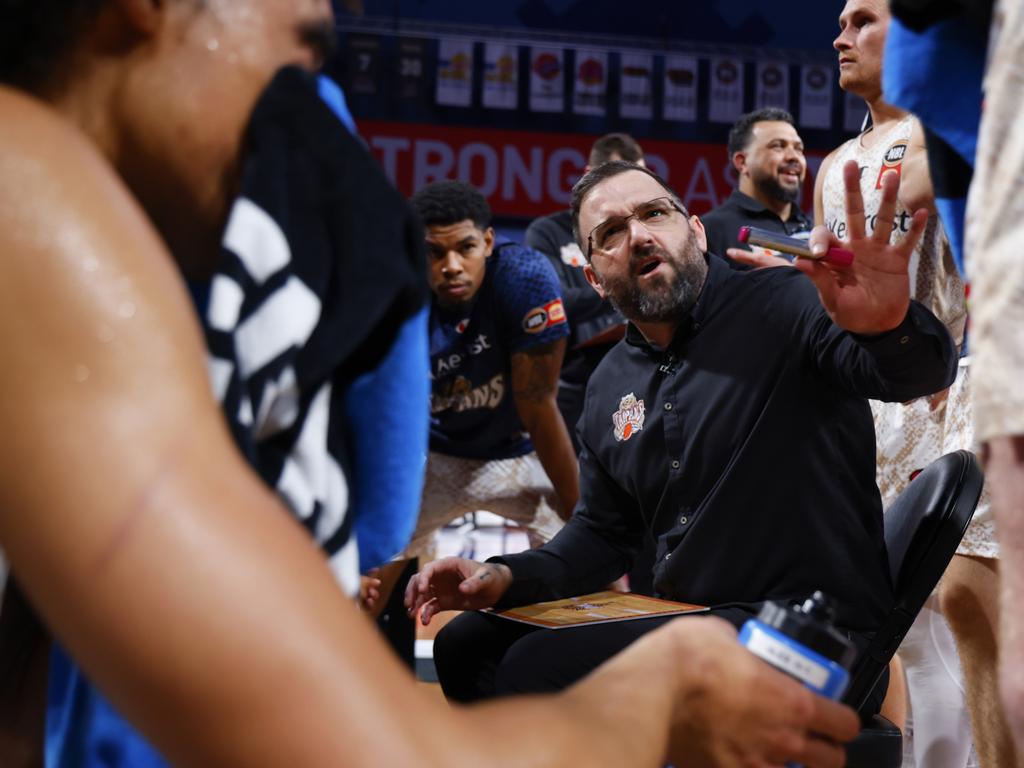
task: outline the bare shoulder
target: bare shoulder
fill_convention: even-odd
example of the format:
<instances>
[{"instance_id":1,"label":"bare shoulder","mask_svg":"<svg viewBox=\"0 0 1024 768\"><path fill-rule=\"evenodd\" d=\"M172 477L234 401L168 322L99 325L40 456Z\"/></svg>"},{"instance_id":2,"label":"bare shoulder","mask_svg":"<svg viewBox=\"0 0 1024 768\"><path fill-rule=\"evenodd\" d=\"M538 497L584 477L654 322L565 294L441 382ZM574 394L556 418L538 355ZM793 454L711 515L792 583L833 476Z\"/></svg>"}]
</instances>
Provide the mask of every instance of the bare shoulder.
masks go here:
<instances>
[{"instance_id":1,"label":"bare shoulder","mask_svg":"<svg viewBox=\"0 0 1024 768\"><path fill-rule=\"evenodd\" d=\"M5 256L0 267L0 316L12 320L45 316L47 323L34 330L28 329L22 338L44 333L68 334L75 349L88 349L87 337L81 323L116 327L120 336L130 336L134 328L152 321L174 335L184 333L201 349L199 338L181 278L161 238L112 167L84 134L42 103L9 89L0 88L0 110L6 117L0 124L0 243ZM18 335L3 334L5 351L18 342Z\"/></svg>"},{"instance_id":2,"label":"bare shoulder","mask_svg":"<svg viewBox=\"0 0 1024 768\"><path fill-rule=\"evenodd\" d=\"M0 326L0 351L6 369L18 374L0 377L0 422L8 426L0 448L0 538L16 560L19 537L42 533L42 517L57 525L61 509L95 512L97 524L108 511L122 507L189 423L218 423L206 374L201 337L186 291L162 241L113 169L85 136L46 106L18 93L0 88L0 166ZM16 524L39 512L40 528Z\"/></svg>"},{"instance_id":3,"label":"bare shoulder","mask_svg":"<svg viewBox=\"0 0 1024 768\"><path fill-rule=\"evenodd\" d=\"M28 266L33 273L49 259L75 255L88 272L102 273L100 267L156 270L163 276L175 273L163 244L141 209L108 162L84 134L43 103L12 90L0 87L0 110L6 117L0 124L0 154L3 170L0 179L0 215L4 225L0 230L6 252L14 257L3 260L4 283L18 280ZM62 269L46 285L57 288L62 274L71 276L72 269Z\"/></svg>"}]
</instances>

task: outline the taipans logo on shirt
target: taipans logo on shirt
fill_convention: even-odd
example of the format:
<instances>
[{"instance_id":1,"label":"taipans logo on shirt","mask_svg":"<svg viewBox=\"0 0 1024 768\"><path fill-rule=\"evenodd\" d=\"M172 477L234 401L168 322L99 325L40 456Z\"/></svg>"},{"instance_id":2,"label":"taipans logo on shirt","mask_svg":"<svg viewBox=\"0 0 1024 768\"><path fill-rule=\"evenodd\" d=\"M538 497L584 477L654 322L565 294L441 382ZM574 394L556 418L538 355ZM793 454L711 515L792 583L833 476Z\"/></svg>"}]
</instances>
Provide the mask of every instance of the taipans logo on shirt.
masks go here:
<instances>
[{"instance_id":1,"label":"taipans logo on shirt","mask_svg":"<svg viewBox=\"0 0 1024 768\"><path fill-rule=\"evenodd\" d=\"M562 262L569 266L581 268L585 265L585 257L577 243L574 242L561 246L560 257Z\"/></svg>"},{"instance_id":2,"label":"taipans logo on shirt","mask_svg":"<svg viewBox=\"0 0 1024 768\"><path fill-rule=\"evenodd\" d=\"M555 299L547 304L530 310L523 318L522 327L527 333L539 333L548 328L566 322L566 316L561 299Z\"/></svg>"},{"instance_id":3,"label":"taipans logo on shirt","mask_svg":"<svg viewBox=\"0 0 1024 768\"><path fill-rule=\"evenodd\" d=\"M883 157L883 161L876 182L876 189L882 189L883 178L890 173L896 173L898 178L901 174L902 163L908 146L906 140L900 140L891 145L886 151Z\"/></svg>"},{"instance_id":4,"label":"taipans logo on shirt","mask_svg":"<svg viewBox=\"0 0 1024 768\"><path fill-rule=\"evenodd\" d=\"M638 400L633 392L621 398L618 410L611 415L614 427L613 434L617 441L627 441L635 432L642 430L645 418L645 405L643 400Z\"/></svg>"}]
</instances>

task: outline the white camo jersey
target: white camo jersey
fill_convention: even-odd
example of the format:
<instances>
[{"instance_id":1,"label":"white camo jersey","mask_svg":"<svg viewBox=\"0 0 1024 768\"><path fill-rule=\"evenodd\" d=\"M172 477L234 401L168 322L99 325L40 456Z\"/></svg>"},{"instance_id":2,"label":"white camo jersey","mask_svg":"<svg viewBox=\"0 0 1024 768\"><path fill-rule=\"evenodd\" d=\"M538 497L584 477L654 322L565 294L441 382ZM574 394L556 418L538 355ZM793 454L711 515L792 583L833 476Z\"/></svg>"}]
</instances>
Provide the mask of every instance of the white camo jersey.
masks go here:
<instances>
[{"instance_id":1,"label":"white camo jersey","mask_svg":"<svg viewBox=\"0 0 1024 768\"><path fill-rule=\"evenodd\" d=\"M967 359L963 359L947 397L920 398L906 403L870 402L875 424L877 451L877 480L886 510L919 471L945 453L961 448L973 449L974 445ZM841 239L847 238L842 167L852 158L858 162L868 234L874 230L882 193L882 179L888 173L900 173L916 121L910 114L878 135L870 148L863 147L861 134L840 147L827 171L821 190L825 225ZM964 284L955 265L946 234L937 215L932 215L909 263L911 296L927 307L947 326L956 344L962 344L967 316ZM997 549L986 493L958 553L995 558ZM898 201L892 225L894 242L899 242L909 234L912 213Z\"/></svg>"}]
</instances>

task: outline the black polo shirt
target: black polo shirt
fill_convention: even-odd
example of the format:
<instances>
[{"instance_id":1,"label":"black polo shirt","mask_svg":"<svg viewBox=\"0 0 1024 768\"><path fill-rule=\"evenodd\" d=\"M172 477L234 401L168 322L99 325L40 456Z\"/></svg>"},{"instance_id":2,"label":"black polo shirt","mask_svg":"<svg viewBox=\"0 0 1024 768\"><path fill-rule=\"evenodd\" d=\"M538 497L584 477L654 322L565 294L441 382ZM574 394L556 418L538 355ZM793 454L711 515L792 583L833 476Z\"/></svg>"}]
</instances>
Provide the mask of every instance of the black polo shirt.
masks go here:
<instances>
[{"instance_id":1,"label":"black polo shirt","mask_svg":"<svg viewBox=\"0 0 1024 768\"><path fill-rule=\"evenodd\" d=\"M739 242L736 237L740 226L754 226L782 234L793 235L810 231L813 227L813 220L801 211L795 203L791 206L790 216L784 221L774 212L755 199L741 192L737 188L724 203L700 218L706 230L708 241L708 250L712 253L724 257L728 248L736 247L750 250L748 246Z\"/></svg>"},{"instance_id":2,"label":"black polo shirt","mask_svg":"<svg viewBox=\"0 0 1024 768\"><path fill-rule=\"evenodd\" d=\"M593 592L625 572L649 530L658 542L654 585L661 596L703 604L804 598L819 588L836 601L838 623L849 630L872 631L891 607L892 591L883 536L882 509L875 478L875 438L867 398L901 402L946 388L954 379L957 353L945 328L926 308L914 302L901 326L878 337L857 337L836 327L822 308L812 283L793 268L733 271L722 260L709 255L709 274L697 306L682 324L668 350L653 348L632 325L625 339L608 354L590 381L580 432L581 499L568 525L543 548L501 558L516 577L502 606Z\"/></svg>"}]
</instances>

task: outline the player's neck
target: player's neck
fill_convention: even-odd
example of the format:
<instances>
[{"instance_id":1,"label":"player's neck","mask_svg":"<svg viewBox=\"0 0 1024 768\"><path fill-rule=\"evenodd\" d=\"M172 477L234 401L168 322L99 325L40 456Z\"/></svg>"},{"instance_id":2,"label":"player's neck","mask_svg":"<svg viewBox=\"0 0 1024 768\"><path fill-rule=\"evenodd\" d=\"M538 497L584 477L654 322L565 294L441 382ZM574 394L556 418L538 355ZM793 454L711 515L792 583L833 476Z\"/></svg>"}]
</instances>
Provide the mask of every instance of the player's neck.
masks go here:
<instances>
[{"instance_id":1,"label":"player's neck","mask_svg":"<svg viewBox=\"0 0 1024 768\"><path fill-rule=\"evenodd\" d=\"M860 136L860 144L866 148L870 148L887 130L907 116L907 112L883 101L880 95L875 99L868 102L868 108L871 119L871 127Z\"/></svg>"}]
</instances>

